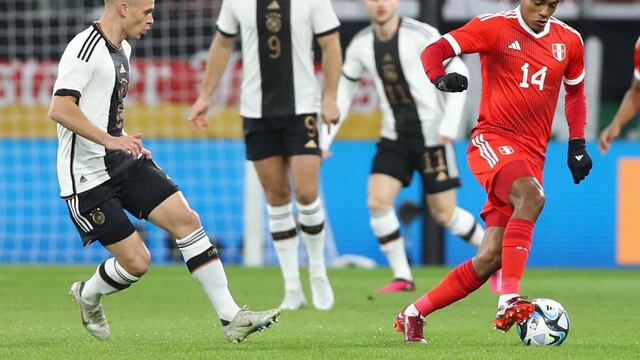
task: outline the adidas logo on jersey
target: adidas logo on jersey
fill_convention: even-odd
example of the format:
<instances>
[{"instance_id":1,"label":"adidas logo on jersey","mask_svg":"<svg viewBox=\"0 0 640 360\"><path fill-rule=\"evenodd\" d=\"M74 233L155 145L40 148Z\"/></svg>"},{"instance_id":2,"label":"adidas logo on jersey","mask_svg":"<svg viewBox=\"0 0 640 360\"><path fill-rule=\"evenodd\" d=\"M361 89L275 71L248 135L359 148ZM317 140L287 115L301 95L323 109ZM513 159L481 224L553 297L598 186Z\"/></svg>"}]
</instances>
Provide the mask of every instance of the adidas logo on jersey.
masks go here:
<instances>
[{"instance_id":1,"label":"adidas logo on jersey","mask_svg":"<svg viewBox=\"0 0 640 360\"><path fill-rule=\"evenodd\" d=\"M575 156L576 160L580 162L582 159L584 155L577 155Z\"/></svg>"},{"instance_id":2,"label":"adidas logo on jersey","mask_svg":"<svg viewBox=\"0 0 640 360\"><path fill-rule=\"evenodd\" d=\"M126 70L123 64L121 64L120 71L121 75L123 73L126 73Z\"/></svg>"},{"instance_id":3,"label":"adidas logo on jersey","mask_svg":"<svg viewBox=\"0 0 640 360\"><path fill-rule=\"evenodd\" d=\"M310 140L305 144L305 148L317 148L317 146L316 142L312 139Z\"/></svg>"},{"instance_id":4,"label":"adidas logo on jersey","mask_svg":"<svg viewBox=\"0 0 640 360\"><path fill-rule=\"evenodd\" d=\"M280 8L280 6L276 0L275 0L270 3L270 5L266 8L269 10L279 10Z\"/></svg>"},{"instance_id":5,"label":"adidas logo on jersey","mask_svg":"<svg viewBox=\"0 0 640 360\"><path fill-rule=\"evenodd\" d=\"M79 182L82 183L86 183L88 180L85 178L87 177L81 176Z\"/></svg>"},{"instance_id":6,"label":"adidas logo on jersey","mask_svg":"<svg viewBox=\"0 0 640 360\"><path fill-rule=\"evenodd\" d=\"M518 41L516 40L507 47L510 49L516 50L518 51L522 50Z\"/></svg>"}]
</instances>

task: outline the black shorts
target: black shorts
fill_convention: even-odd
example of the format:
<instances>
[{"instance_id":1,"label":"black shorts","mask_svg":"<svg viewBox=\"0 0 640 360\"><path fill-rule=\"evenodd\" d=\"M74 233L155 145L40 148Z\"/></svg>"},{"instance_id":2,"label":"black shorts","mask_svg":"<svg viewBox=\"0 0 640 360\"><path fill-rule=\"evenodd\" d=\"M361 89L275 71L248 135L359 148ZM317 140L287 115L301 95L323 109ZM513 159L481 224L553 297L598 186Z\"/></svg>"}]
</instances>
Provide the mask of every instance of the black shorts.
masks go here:
<instances>
[{"instance_id":1,"label":"black shorts","mask_svg":"<svg viewBox=\"0 0 640 360\"><path fill-rule=\"evenodd\" d=\"M279 156L290 157L296 155L320 155L321 153L319 146L317 120L317 114L302 114L300 115L290 115L262 118L243 118L243 126L247 160L255 161L265 159L274 156Z\"/></svg>"},{"instance_id":2,"label":"black shorts","mask_svg":"<svg viewBox=\"0 0 640 360\"><path fill-rule=\"evenodd\" d=\"M116 176L92 189L65 199L71 219L78 230L85 246L96 240L104 246L111 245L131 235L136 230L124 211L125 210L140 219L146 219L153 209L175 192L179 191L177 185L151 160L142 158L137 160L133 166Z\"/></svg>"},{"instance_id":3,"label":"black shorts","mask_svg":"<svg viewBox=\"0 0 640 360\"><path fill-rule=\"evenodd\" d=\"M456 188L461 186L455 154L452 144L425 147L420 152L400 142L382 138L377 145L377 150L372 165L371 174L378 173L388 175L400 181L404 187L410 186L414 171L419 171L422 177L423 189L426 194L433 194Z\"/></svg>"}]
</instances>

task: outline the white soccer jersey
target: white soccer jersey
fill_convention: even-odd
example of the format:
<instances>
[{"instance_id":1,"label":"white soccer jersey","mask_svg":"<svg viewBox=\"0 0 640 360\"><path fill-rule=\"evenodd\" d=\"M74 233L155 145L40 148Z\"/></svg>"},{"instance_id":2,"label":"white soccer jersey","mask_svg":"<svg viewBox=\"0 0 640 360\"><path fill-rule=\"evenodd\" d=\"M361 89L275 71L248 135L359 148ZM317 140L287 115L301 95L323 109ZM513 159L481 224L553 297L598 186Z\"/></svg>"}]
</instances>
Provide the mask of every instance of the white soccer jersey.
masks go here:
<instances>
[{"instance_id":1,"label":"white soccer jersey","mask_svg":"<svg viewBox=\"0 0 640 360\"><path fill-rule=\"evenodd\" d=\"M129 62L131 47L125 40L119 49L108 41L96 22L87 29L75 36L66 47L58 66L58 76L54 86L54 96L74 96L83 114L96 126L113 136L123 135L124 115L123 101L128 89L130 67ZM57 171L62 197L66 198L91 189L101 184L133 164L133 160L121 151L110 151L101 145L77 135L65 127L57 125L58 142Z\"/></svg>"},{"instance_id":2,"label":"white soccer jersey","mask_svg":"<svg viewBox=\"0 0 640 360\"><path fill-rule=\"evenodd\" d=\"M340 125L347 116L354 94L364 73L368 72L372 75L379 98L382 115L381 137L413 144L431 146L437 145L438 134L453 139L457 137L465 100L466 93L445 94L432 85L423 70L420 58L422 50L441 36L436 28L412 19L403 17L400 22L398 31L391 40L382 42L377 39L371 26L360 31L352 40L346 51L346 57L343 67L343 75L340 80L337 99L341 115ZM456 72L468 77L468 69L462 60L454 58L447 65L448 72ZM327 149L337 132L337 128L332 130L332 135L321 138L321 148Z\"/></svg>"},{"instance_id":3,"label":"white soccer jersey","mask_svg":"<svg viewBox=\"0 0 640 360\"><path fill-rule=\"evenodd\" d=\"M224 0L217 23L218 31L225 36L234 36L240 33L242 42L243 76L240 112L243 117L258 118L283 115L317 113L320 109L321 93L314 73L313 48L314 36L318 37L337 31L340 24L329 0Z\"/></svg>"}]
</instances>

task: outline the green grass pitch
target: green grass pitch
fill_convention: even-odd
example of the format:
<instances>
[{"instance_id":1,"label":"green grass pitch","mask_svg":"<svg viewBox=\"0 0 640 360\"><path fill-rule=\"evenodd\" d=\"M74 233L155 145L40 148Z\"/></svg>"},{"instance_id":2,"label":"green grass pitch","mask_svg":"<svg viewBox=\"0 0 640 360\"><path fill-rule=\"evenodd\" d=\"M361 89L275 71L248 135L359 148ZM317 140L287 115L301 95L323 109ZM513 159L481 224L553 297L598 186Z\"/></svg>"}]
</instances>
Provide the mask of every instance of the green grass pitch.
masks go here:
<instances>
[{"instance_id":1,"label":"green grass pitch","mask_svg":"<svg viewBox=\"0 0 640 360\"><path fill-rule=\"evenodd\" d=\"M0 266L0 359L340 359L640 359L640 273L637 269L617 270L579 270L529 269L525 275L523 291L531 297L550 297L562 303L570 314L571 326L569 336L562 346L554 348L527 347L521 344L514 329L504 335L492 329L491 322L495 314L496 298L485 286L465 299L428 317L425 331L429 345L403 344L401 335L393 330L392 321L399 310L440 280L447 268L421 268L415 270L418 292L397 294L375 294L372 290L388 281L390 276L388 269L347 269L331 270L330 275L336 294L336 308L327 312L308 308L294 312L283 312L279 322L263 333L256 333L239 345L226 342L215 314L205 295L183 266L153 266L140 282L124 292L105 297L103 301L112 332L111 340L101 342L89 336L81 325L78 310L66 293L72 281L85 278L95 270L91 267L49 266ZM228 267L227 272L231 289L238 303L250 305L254 310L278 306L282 296L282 282L278 268L254 269Z\"/></svg>"}]
</instances>

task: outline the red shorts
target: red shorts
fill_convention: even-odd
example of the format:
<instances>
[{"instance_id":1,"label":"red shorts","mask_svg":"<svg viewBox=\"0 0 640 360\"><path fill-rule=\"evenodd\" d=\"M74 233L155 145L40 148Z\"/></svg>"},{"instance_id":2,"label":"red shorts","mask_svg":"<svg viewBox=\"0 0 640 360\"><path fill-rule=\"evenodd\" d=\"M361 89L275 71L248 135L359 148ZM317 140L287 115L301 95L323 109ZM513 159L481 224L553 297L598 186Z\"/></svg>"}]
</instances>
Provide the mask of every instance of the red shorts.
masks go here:
<instances>
[{"instance_id":1,"label":"red shorts","mask_svg":"<svg viewBox=\"0 0 640 360\"><path fill-rule=\"evenodd\" d=\"M511 185L515 180L524 177L535 177L542 185L542 170L544 164L518 144L501 136L489 133L476 133L472 138L467 151L467 160L471 171L489 196L482 210L481 215L485 222L487 227L496 226L505 226L512 215L514 209L509 203L509 196Z\"/></svg>"}]
</instances>

